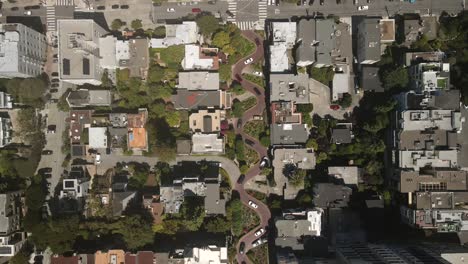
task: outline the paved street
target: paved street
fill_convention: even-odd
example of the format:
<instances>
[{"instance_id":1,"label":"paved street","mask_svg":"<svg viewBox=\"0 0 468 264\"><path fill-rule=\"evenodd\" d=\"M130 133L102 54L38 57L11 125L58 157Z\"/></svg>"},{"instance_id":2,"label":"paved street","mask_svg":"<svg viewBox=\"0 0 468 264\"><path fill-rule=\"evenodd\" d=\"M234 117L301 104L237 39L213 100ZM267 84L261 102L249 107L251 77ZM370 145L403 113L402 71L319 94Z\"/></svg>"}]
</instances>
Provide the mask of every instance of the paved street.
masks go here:
<instances>
[{"instance_id":1,"label":"paved street","mask_svg":"<svg viewBox=\"0 0 468 264\"><path fill-rule=\"evenodd\" d=\"M261 170L258 162L246 173L243 184L237 184L237 182L234 189L239 193L241 200L245 206L250 207L247 202L252 201L258 205L258 208L254 211L259 215L260 221L260 225L252 230L241 238L238 243L237 248L238 249L241 242L245 242L245 253L243 254L238 253L236 256L238 263L242 263L244 260L247 264L250 262L246 254L252 248L252 242L259 238L254 235L254 232L260 228L266 228L271 217L271 214L267 206L247 193L244 187L244 183L248 181L259 174ZM254 90L255 87L262 93L257 96L257 104L245 112L243 116L244 124L248 121L252 119L254 115L262 115L265 108L265 90L251 82L244 79L241 82L242 87L252 94L256 94ZM233 68L232 75L241 74L244 68L248 66L243 63L248 58L253 58L253 63L254 63L262 59L264 54L263 41L260 36L256 35L253 31L244 31L243 35L251 41L255 43L257 38L260 44L256 46L255 52L249 56L238 61ZM242 126L240 129L236 129L236 133L240 133L244 139L249 139L254 142L253 146L246 145L256 151L261 158L267 155L267 149L261 145L259 141L245 133Z\"/></svg>"},{"instance_id":2,"label":"paved street","mask_svg":"<svg viewBox=\"0 0 468 264\"><path fill-rule=\"evenodd\" d=\"M164 20L169 19L178 19L184 17L188 15L195 15L197 14L192 12L192 8L199 8L203 12L209 12L215 15L218 14L224 20L228 19L228 15L225 13L228 9L228 2L224 1L219 1L215 4L217 5L209 4L206 2L200 2L195 5L179 5L176 3L164 3L160 6L152 6L152 14L153 22L158 23L164 23ZM168 12L168 8L173 8L175 12Z\"/></svg>"}]
</instances>

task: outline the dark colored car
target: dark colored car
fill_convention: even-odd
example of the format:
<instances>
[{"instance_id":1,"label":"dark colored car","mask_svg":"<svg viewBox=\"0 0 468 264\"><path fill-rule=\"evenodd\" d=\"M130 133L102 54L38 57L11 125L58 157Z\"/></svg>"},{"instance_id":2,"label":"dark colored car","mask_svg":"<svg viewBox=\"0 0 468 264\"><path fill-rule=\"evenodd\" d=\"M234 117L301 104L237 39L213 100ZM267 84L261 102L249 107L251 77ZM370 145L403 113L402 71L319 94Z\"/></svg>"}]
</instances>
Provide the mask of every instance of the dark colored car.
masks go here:
<instances>
[{"instance_id":1,"label":"dark colored car","mask_svg":"<svg viewBox=\"0 0 468 264\"><path fill-rule=\"evenodd\" d=\"M238 184L242 184L245 178L245 175L243 174L241 174L238 179L237 182Z\"/></svg>"},{"instance_id":2,"label":"dark colored car","mask_svg":"<svg viewBox=\"0 0 468 264\"><path fill-rule=\"evenodd\" d=\"M95 9L100 10L105 10L106 9L105 6L97 6L97 8Z\"/></svg>"},{"instance_id":3,"label":"dark colored car","mask_svg":"<svg viewBox=\"0 0 468 264\"><path fill-rule=\"evenodd\" d=\"M18 11L19 9L19 7L13 7L12 6L11 11Z\"/></svg>"},{"instance_id":4,"label":"dark colored car","mask_svg":"<svg viewBox=\"0 0 468 264\"><path fill-rule=\"evenodd\" d=\"M56 77L60 76L59 75L59 73L57 72L53 72L52 71L51 76Z\"/></svg>"},{"instance_id":5,"label":"dark colored car","mask_svg":"<svg viewBox=\"0 0 468 264\"><path fill-rule=\"evenodd\" d=\"M330 105L330 109L335 110L339 110L340 108L340 106L335 104L334 105Z\"/></svg>"},{"instance_id":6,"label":"dark colored car","mask_svg":"<svg viewBox=\"0 0 468 264\"><path fill-rule=\"evenodd\" d=\"M58 103L59 100L57 99L50 99L49 102L52 103Z\"/></svg>"},{"instance_id":7,"label":"dark colored car","mask_svg":"<svg viewBox=\"0 0 468 264\"><path fill-rule=\"evenodd\" d=\"M120 8L123 9L128 9L129 7L129 5L121 5Z\"/></svg>"},{"instance_id":8,"label":"dark colored car","mask_svg":"<svg viewBox=\"0 0 468 264\"><path fill-rule=\"evenodd\" d=\"M226 13L229 17L234 17L234 15L231 11L227 10Z\"/></svg>"},{"instance_id":9,"label":"dark colored car","mask_svg":"<svg viewBox=\"0 0 468 264\"><path fill-rule=\"evenodd\" d=\"M50 125L46 128L48 129L48 133L55 133L56 131L56 125Z\"/></svg>"},{"instance_id":10,"label":"dark colored car","mask_svg":"<svg viewBox=\"0 0 468 264\"><path fill-rule=\"evenodd\" d=\"M257 95L261 95L261 93L256 86L255 88L254 86L254 90Z\"/></svg>"},{"instance_id":11,"label":"dark colored car","mask_svg":"<svg viewBox=\"0 0 468 264\"><path fill-rule=\"evenodd\" d=\"M245 143L251 146L254 146L255 145L255 141L254 143L253 141L249 139L245 139Z\"/></svg>"},{"instance_id":12,"label":"dark colored car","mask_svg":"<svg viewBox=\"0 0 468 264\"><path fill-rule=\"evenodd\" d=\"M237 81L241 82L243 80L241 76L238 74L236 74L235 77Z\"/></svg>"},{"instance_id":13,"label":"dark colored car","mask_svg":"<svg viewBox=\"0 0 468 264\"><path fill-rule=\"evenodd\" d=\"M32 9L32 6L26 6L25 5L24 10L28 10Z\"/></svg>"},{"instance_id":14,"label":"dark colored car","mask_svg":"<svg viewBox=\"0 0 468 264\"><path fill-rule=\"evenodd\" d=\"M54 88L52 89L50 89L49 92L52 93L57 93L58 91L58 89Z\"/></svg>"},{"instance_id":15,"label":"dark colored car","mask_svg":"<svg viewBox=\"0 0 468 264\"><path fill-rule=\"evenodd\" d=\"M52 89L53 88L55 88L59 87L59 83L55 83L57 82L51 84Z\"/></svg>"},{"instance_id":16,"label":"dark colored car","mask_svg":"<svg viewBox=\"0 0 468 264\"><path fill-rule=\"evenodd\" d=\"M35 6L31 6L31 9L40 9L40 6L38 5L33 5Z\"/></svg>"},{"instance_id":17,"label":"dark colored car","mask_svg":"<svg viewBox=\"0 0 468 264\"><path fill-rule=\"evenodd\" d=\"M256 45L260 45L260 41L257 37L255 40Z\"/></svg>"},{"instance_id":18,"label":"dark colored car","mask_svg":"<svg viewBox=\"0 0 468 264\"><path fill-rule=\"evenodd\" d=\"M58 54L54 54L53 57L54 58L58 58Z\"/></svg>"},{"instance_id":19,"label":"dark colored car","mask_svg":"<svg viewBox=\"0 0 468 264\"><path fill-rule=\"evenodd\" d=\"M242 119L239 118L237 122L237 128L241 128L242 126Z\"/></svg>"},{"instance_id":20,"label":"dark colored car","mask_svg":"<svg viewBox=\"0 0 468 264\"><path fill-rule=\"evenodd\" d=\"M42 153L42 155L49 155L53 154L53 151L51 150L43 150Z\"/></svg>"},{"instance_id":21,"label":"dark colored car","mask_svg":"<svg viewBox=\"0 0 468 264\"><path fill-rule=\"evenodd\" d=\"M241 242L239 248L239 252L240 254L244 254L245 244L244 242Z\"/></svg>"},{"instance_id":22,"label":"dark colored car","mask_svg":"<svg viewBox=\"0 0 468 264\"><path fill-rule=\"evenodd\" d=\"M192 8L192 13L200 13L201 11L201 9L199 8Z\"/></svg>"},{"instance_id":23,"label":"dark colored car","mask_svg":"<svg viewBox=\"0 0 468 264\"><path fill-rule=\"evenodd\" d=\"M52 172L52 168L50 167L44 167L46 168L42 168L38 170L38 174L43 175L47 173L51 173Z\"/></svg>"},{"instance_id":24,"label":"dark colored car","mask_svg":"<svg viewBox=\"0 0 468 264\"><path fill-rule=\"evenodd\" d=\"M118 9L119 7L119 5L112 5L111 8L114 9Z\"/></svg>"},{"instance_id":25,"label":"dark colored car","mask_svg":"<svg viewBox=\"0 0 468 264\"><path fill-rule=\"evenodd\" d=\"M60 81L58 78L55 78L51 79L52 84L53 83L56 83Z\"/></svg>"}]
</instances>

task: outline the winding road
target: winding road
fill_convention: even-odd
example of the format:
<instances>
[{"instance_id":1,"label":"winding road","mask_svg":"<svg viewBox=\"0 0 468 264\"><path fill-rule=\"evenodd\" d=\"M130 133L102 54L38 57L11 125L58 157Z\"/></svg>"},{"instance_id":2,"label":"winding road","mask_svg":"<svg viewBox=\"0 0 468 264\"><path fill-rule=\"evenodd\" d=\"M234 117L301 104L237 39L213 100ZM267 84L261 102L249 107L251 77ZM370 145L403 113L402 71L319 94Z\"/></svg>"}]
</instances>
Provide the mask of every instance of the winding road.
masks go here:
<instances>
[{"instance_id":1,"label":"winding road","mask_svg":"<svg viewBox=\"0 0 468 264\"><path fill-rule=\"evenodd\" d=\"M237 253L236 258L239 263L251 263L246 255L246 254L252 247L252 242L259 238L253 234L260 228L265 228L268 226L271 215L269 208L261 202L248 194L244 188L244 185L236 183L234 189L239 193L242 203L247 207L251 208L248 204L249 201L253 201L258 205L258 209L254 209L260 219L260 225L241 237L237 245ZM245 112L242 118L244 120L243 124L245 124L252 119L254 115L263 115L263 111L265 110L265 90L266 89L244 79L240 82L242 87L252 94L257 95L257 104ZM249 56L238 61L233 67L232 76L237 74L242 75L242 70L248 65L245 65L244 61L249 58L253 58L253 64L263 58L264 51L263 44L263 39L252 31L243 31L243 36L255 44L257 38L259 42L254 53ZM245 133L242 127L236 129L236 133L241 135L244 140L248 139L255 143L251 146L247 145L256 151L260 158L267 156L267 148L261 145L258 140ZM261 170L258 161L245 175L244 183L251 179L260 173ZM239 253L239 246L241 242L245 243L244 255ZM258 96L254 89L257 88L260 93Z\"/></svg>"}]
</instances>

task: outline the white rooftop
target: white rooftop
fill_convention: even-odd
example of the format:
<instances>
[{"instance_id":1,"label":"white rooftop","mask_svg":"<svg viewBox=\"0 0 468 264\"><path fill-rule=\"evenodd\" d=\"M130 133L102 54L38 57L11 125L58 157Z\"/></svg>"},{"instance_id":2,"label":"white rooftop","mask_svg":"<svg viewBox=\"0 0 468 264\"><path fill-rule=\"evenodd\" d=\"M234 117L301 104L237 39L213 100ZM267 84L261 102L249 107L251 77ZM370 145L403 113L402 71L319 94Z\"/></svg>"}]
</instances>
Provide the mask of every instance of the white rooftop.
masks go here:
<instances>
[{"instance_id":1,"label":"white rooftop","mask_svg":"<svg viewBox=\"0 0 468 264\"><path fill-rule=\"evenodd\" d=\"M307 212L307 219L310 223L310 230L316 232L316 236L320 236L321 234L321 219L323 211L320 209L316 210L312 210Z\"/></svg>"},{"instance_id":2,"label":"white rooftop","mask_svg":"<svg viewBox=\"0 0 468 264\"><path fill-rule=\"evenodd\" d=\"M198 71L194 72L179 72L179 81L178 88L184 88L188 90L219 90L219 73L215 72L203 72Z\"/></svg>"},{"instance_id":3,"label":"white rooftop","mask_svg":"<svg viewBox=\"0 0 468 264\"><path fill-rule=\"evenodd\" d=\"M273 22L272 25L273 42L283 42L291 48L295 43L296 39L297 31L297 26L295 22Z\"/></svg>"},{"instance_id":4,"label":"white rooftop","mask_svg":"<svg viewBox=\"0 0 468 264\"><path fill-rule=\"evenodd\" d=\"M200 50L200 46L196 45L186 45L185 48L185 56L182 62L182 67L186 70L199 69L203 69L207 70L212 69L214 65L213 62L213 58L200 58L201 51Z\"/></svg>"},{"instance_id":5,"label":"white rooftop","mask_svg":"<svg viewBox=\"0 0 468 264\"><path fill-rule=\"evenodd\" d=\"M201 248L195 247L189 251L193 254L184 257L184 264L217 264L228 263L228 258L227 247L218 247L211 245Z\"/></svg>"},{"instance_id":6,"label":"white rooftop","mask_svg":"<svg viewBox=\"0 0 468 264\"><path fill-rule=\"evenodd\" d=\"M98 149L107 148L108 144L107 143L107 127L90 127L88 131L89 131L89 147Z\"/></svg>"},{"instance_id":7,"label":"white rooftop","mask_svg":"<svg viewBox=\"0 0 468 264\"><path fill-rule=\"evenodd\" d=\"M270 71L273 72L283 72L289 70L290 66L289 60L288 57L288 48L285 42L276 42L272 45L270 45Z\"/></svg>"},{"instance_id":8,"label":"white rooftop","mask_svg":"<svg viewBox=\"0 0 468 264\"><path fill-rule=\"evenodd\" d=\"M114 37L110 35L99 39L100 55L100 63L101 67L106 68L113 69L118 67L118 62L116 59L116 46L117 38Z\"/></svg>"},{"instance_id":9,"label":"white rooftop","mask_svg":"<svg viewBox=\"0 0 468 264\"><path fill-rule=\"evenodd\" d=\"M0 35L0 72L14 72L18 71L18 61L19 53L18 49L19 43L19 33L15 31L8 31Z\"/></svg>"},{"instance_id":10,"label":"white rooftop","mask_svg":"<svg viewBox=\"0 0 468 264\"><path fill-rule=\"evenodd\" d=\"M435 168L458 168L458 155L457 150L422 150L418 151L412 150L399 151L400 154L399 167L405 169L412 169L419 172L420 168L429 166Z\"/></svg>"},{"instance_id":11,"label":"white rooftop","mask_svg":"<svg viewBox=\"0 0 468 264\"><path fill-rule=\"evenodd\" d=\"M460 113L456 112L452 110L407 110L402 112L401 128L406 131L411 130L424 130L430 128L435 128L443 130L451 130L460 128Z\"/></svg>"},{"instance_id":12,"label":"white rooftop","mask_svg":"<svg viewBox=\"0 0 468 264\"><path fill-rule=\"evenodd\" d=\"M218 134L205 134L197 133L192 135L192 152L195 153L214 153L212 152L222 153L224 150L224 143L222 138L218 138Z\"/></svg>"},{"instance_id":13,"label":"white rooftop","mask_svg":"<svg viewBox=\"0 0 468 264\"><path fill-rule=\"evenodd\" d=\"M165 48L169 46L175 45L188 44L192 44L197 42L198 32L198 28L196 22L192 21L185 21L181 24L165 24L166 32L166 37L161 39L153 38L151 39L150 44L152 48Z\"/></svg>"}]
</instances>

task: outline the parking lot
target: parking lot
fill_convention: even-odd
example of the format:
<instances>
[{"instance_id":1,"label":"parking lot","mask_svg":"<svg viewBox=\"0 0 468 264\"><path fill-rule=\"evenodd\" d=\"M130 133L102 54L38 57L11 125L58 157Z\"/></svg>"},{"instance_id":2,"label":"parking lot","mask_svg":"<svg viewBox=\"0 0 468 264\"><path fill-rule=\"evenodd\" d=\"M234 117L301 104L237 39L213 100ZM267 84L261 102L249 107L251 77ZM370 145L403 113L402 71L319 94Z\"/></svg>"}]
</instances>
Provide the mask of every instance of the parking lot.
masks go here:
<instances>
[{"instance_id":1,"label":"parking lot","mask_svg":"<svg viewBox=\"0 0 468 264\"><path fill-rule=\"evenodd\" d=\"M91 7L94 11L103 13L108 24L109 28L113 20L119 19L127 23L126 27L130 28L131 20L138 19L142 20L143 28L150 28L154 27L151 17L152 7L152 1L146 0L95 0L91 5Z\"/></svg>"}]
</instances>

